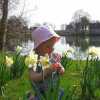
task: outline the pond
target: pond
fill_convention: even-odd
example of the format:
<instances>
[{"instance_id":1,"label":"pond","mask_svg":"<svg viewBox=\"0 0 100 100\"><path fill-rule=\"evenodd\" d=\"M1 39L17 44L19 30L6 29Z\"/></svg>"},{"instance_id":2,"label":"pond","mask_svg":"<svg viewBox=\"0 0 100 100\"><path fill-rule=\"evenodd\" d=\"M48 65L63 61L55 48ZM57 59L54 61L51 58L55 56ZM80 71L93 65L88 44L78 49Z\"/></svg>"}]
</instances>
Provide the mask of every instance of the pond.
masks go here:
<instances>
[{"instance_id":1,"label":"pond","mask_svg":"<svg viewBox=\"0 0 100 100\"><path fill-rule=\"evenodd\" d=\"M81 48L79 47L73 46L75 45L68 45L70 44L66 43L66 40L64 36L62 36L59 41L60 42L57 42L54 46L54 52L57 52L62 54L62 53L67 51L68 49L73 48L74 49L74 53L73 54L69 54L69 57L72 59L78 59L85 60L87 56L86 52L81 51ZM27 55L32 49L33 51L34 45L33 41L29 40L27 43L23 43L22 45L23 49L22 50L21 55ZM100 47L95 47L98 48L100 51Z\"/></svg>"}]
</instances>

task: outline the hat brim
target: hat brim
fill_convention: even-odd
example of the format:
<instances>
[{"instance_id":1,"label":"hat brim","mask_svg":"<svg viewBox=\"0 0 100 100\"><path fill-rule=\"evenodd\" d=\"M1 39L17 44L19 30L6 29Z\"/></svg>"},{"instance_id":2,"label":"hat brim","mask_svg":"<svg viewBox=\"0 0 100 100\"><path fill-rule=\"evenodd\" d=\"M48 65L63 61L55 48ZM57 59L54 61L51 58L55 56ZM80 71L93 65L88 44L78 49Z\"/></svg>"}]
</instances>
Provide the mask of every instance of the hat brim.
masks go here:
<instances>
[{"instance_id":1,"label":"hat brim","mask_svg":"<svg viewBox=\"0 0 100 100\"><path fill-rule=\"evenodd\" d=\"M38 46L42 44L44 42L48 41L48 40L53 38L54 40L54 45L60 38L60 36L56 34L55 35L48 38L44 40L39 44L40 43L34 43L34 49L38 48Z\"/></svg>"}]
</instances>

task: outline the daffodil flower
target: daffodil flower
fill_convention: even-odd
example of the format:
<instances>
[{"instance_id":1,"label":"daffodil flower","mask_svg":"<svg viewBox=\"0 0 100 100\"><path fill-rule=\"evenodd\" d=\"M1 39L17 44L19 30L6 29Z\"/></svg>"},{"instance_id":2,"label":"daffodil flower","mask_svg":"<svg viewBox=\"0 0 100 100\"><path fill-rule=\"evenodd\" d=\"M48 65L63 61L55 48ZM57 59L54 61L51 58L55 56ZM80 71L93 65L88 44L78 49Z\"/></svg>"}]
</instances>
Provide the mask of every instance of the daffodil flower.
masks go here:
<instances>
[{"instance_id":1,"label":"daffodil flower","mask_svg":"<svg viewBox=\"0 0 100 100\"><path fill-rule=\"evenodd\" d=\"M97 48L93 47L90 47L88 50L88 54L92 56L93 57L94 57L98 56L100 52Z\"/></svg>"},{"instance_id":2,"label":"daffodil flower","mask_svg":"<svg viewBox=\"0 0 100 100\"><path fill-rule=\"evenodd\" d=\"M6 59L5 63L8 67L12 67L11 66L13 63L13 59L7 56L6 55Z\"/></svg>"},{"instance_id":3,"label":"daffodil flower","mask_svg":"<svg viewBox=\"0 0 100 100\"><path fill-rule=\"evenodd\" d=\"M75 51L71 46L67 51L67 52L72 53Z\"/></svg>"},{"instance_id":4,"label":"daffodil flower","mask_svg":"<svg viewBox=\"0 0 100 100\"><path fill-rule=\"evenodd\" d=\"M16 48L16 52L20 52L22 49L22 47L21 46L17 46Z\"/></svg>"},{"instance_id":5,"label":"daffodil flower","mask_svg":"<svg viewBox=\"0 0 100 100\"><path fill-rule=\"evenodd\" d=\"M41 56L40 59L40 61L43 67L43 69L45 69L49 67L49 57L47 53L45 56Z\"/></svg>"},{"instance_id":6,"label":"daffodil flower","mask_svg":"<svg viewBox=\"0 0 100 100\"><path fill-rule=\"evenodd\" d=\"M36 65L38 57L38 55L31 51L28 56L27 56L25 60L25 64L30 68L30 65L31 67Z\"/></svg>"},{"instance_id":7,"label":"daffodil flower","mask_svg":"<svg viewBox=\"0 0 100 100\"><path fill-rule=\"evenodd\" d=\"M64 54L61 56L68 56L76 51L71 47L66 51L62 53Z\"/></svg>"}]
</instances>

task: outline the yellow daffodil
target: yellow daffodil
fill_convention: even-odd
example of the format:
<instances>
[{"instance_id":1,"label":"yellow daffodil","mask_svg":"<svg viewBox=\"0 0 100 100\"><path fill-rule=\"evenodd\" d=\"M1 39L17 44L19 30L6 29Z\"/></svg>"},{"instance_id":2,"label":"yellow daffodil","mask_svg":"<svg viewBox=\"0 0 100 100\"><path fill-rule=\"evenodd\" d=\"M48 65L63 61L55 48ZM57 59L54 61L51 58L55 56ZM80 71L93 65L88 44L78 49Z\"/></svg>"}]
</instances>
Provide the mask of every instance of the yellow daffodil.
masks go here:
<instances>
[{"instance_id":1,"label":"yellow daffodil","mask_svg":"<svg viewBox=\"0 0 100 100\"><path fill-rule=\"evenodd\" d=\"M25 63L28 67L36 65L38 57L38 55L31 51L27 57L26 56Z\"/></svg>"},{"instance_id":2,"label":"yellow daffodil","mask_svg":"<svg viewBox=\"0 0 100 100\"><path fill-rule=\"evenodd\" d=\"M98 48L97 52L98 50L98 56L100 59L100 48L98 46L97 50Z\"/></svg>"},{"instance_id":3,"label":"yellow daffodil","mask_svg":"<svg viewBox=\"0 0 100 100\"><path fill-rule=\"evenodd\" d=\"M41 56L40 59L41 65L42 63L43 69L50 67L49 66L49 57L47 53L45 56Z\"/></svg>"},{"instance_id":4,"label":"yellow daffodil","mask_svg":"<svg viewBox=\"0 0 100 100\"><path fill-rule=\"evenodd\" d=\"M67 56L75 52L75 51L71 46L67 51L63 52L62 56Z\"/></svg>"},{"instance_id":5,"label":"yellow daffodil","mask_svg":"<svg viewBox=\"0 0 100 100\"><path fill-rule=\"evenodd\" d=\"M73 53L75 50L71 47L66 51L69 53Z\"/></svg>"},{"instance_id":6,"label":"yellow daffodil","mask_svg":"<svg viewBox=\"0 0 100 100\"><path fill-rule=\"evenodd\" d=\"M6 61L5 62L8 67L12 67L11 66L13 63L13 59L7 56L6 57Z\"/></svg>"},{"instance_id":7,"label":"yellow daffodil","mask_svg":"<svg viewBox=\"0 0 100 100\"><path fill-rule=\"evenodd\" d=\"M100 51L98 49L94 47L90 47L88 50L88 54L92 56L93 57L99 56L98 55Z\"/></svg>"}]
</instances>

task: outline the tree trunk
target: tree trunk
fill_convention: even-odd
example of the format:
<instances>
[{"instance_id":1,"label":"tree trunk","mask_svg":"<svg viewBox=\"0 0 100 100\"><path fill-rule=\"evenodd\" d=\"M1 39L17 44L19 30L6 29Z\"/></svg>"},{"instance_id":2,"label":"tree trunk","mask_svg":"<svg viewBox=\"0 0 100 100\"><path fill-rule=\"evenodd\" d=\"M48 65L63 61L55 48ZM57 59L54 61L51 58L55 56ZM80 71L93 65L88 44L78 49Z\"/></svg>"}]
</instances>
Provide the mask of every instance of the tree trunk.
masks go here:
<instances>
[{"instance_id":1,"label":"tree trunk","mask_svg":"<svg viewBox=\"0 0 100 100\"><path fill-rule=\"evenodd\" d=\"M6 36L7 24L8 10L8 0L4 0L2 7L3 6L2 12L2 16L0 26L0 51L4 50L5 45L6 41Z\"/></svg>"}]
</instances>

